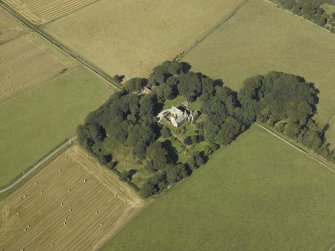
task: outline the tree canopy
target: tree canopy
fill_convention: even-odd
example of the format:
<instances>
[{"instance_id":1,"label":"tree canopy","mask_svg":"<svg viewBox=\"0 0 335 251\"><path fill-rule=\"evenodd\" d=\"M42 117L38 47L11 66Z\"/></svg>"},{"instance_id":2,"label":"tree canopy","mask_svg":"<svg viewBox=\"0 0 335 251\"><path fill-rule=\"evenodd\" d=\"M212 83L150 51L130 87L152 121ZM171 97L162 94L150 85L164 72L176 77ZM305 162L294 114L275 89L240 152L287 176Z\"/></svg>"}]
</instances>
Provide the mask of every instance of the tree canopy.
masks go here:
<instances>
[{"instance_id":1,"label":"tree canopy","mask_svg":"<svg viewBox=\"0 0 335 251\"><path fill-rule=\"evenodd\" d=\"M265 75L259 75L246 79L238 93L234 91L224 84L222 80L215 80L201 73L191 71L190 64L173 61L167 61L154 68L152 73L148 79L138 78L131 79L126 82L123 89L113 95L100 107L96 111L89 113L83 124L78 127L77 132L79 142L103 164L116 171L122 180L131 183L133 176L138 174L136 166L129 170L117 170L117 163L119 159L115 157L119 148L126 149L129 154L140 163L149 174L141 189L142 196L146 197L154 195L166 188L191 174L193 170L207 162L209 155L220 147L228 145L255 122L263 123L296 140L330 160L335 160L335 154L325 139L325 128L320 128L317 122L313 119L318 101L318 91L312 83L307 82L304 78L290 74L279 72L271 72ZM181 95L190 103L199 102L202 119L194 124L193 134L189 134L183 139L178 139L173 131L163 124L158 122L156 116L162 109L166 100L170 100ZM205 147L201 151L191 149L200 142L204 142ZM181 158L176 148L178 144L188 157ZM151 88L152 92L147 94L140 92L144 87ZM185 126L175 131L186 131Z\"/></svg>"}]
</instances>

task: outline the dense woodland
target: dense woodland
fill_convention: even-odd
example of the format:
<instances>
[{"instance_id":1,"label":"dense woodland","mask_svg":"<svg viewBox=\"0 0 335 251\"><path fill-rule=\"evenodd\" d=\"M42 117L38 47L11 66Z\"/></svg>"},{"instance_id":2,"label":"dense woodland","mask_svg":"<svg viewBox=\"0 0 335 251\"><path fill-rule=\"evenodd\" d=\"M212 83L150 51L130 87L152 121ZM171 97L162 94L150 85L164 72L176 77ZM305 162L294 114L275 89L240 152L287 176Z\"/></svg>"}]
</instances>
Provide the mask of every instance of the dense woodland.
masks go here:
<instances>
[{"instance_id":1,"label":"dense woodland","mask_svg":"<svg viewBox=\"0 0 335 251\"><path fill-rule=\"evenodd\" d=\"M335 6L335 0L278 0L278 1L282 7L291 11L295 14L303 17L314 22L320 26L324 27L329 30L333 33L335 33L335 12L331 13L327 13L323 7L323 4L330 4Z\"/></svg>"},{"instance_id":2,"label":"dense woodland","mask_svg":"<svg viewBox=\"0 0 335 251\"><path fill-rule=\"evenodd\" d=\"M272 72L264 76L256 76L246 80L243 87L238 93L229 88L220 80L214 80L200 73L191 71L188 63L179 63L175 61L167 61L153 69L152 73L148 79L140 78L134 78L127 81L122 90L114 94L99 108L87 116L84 124L79 126L77 131L79 142L103 164L118 173L121 179L130 183L137 170L136 165L129 171L122 171L117 169L118 160L113 158L117 148L121 146L129 150L138 161L151 175L140 189L142 197L147 197L158 193L171 185L192 174L195 169L206 163L210 155L219 148L228 145L255 122L265 123L319 153L330 160L335 160L335 155L325 141L324 132L313 119L318 101L318 91L313 84L306 82L303 78L285 73ZM182 96L190 103L199 102L202 119L192 125L196 128L194 134L185 138L183 147L187 153L187 159L182 161L171 141L175 137L170 129L163 124L157 122L156 116L162 109L166 101ZM139 95L143 87L148 87L153 91L149 94ZM189 146L200 143L205 146L200 150L194 150Z\"/></svg>"}]
</instances>

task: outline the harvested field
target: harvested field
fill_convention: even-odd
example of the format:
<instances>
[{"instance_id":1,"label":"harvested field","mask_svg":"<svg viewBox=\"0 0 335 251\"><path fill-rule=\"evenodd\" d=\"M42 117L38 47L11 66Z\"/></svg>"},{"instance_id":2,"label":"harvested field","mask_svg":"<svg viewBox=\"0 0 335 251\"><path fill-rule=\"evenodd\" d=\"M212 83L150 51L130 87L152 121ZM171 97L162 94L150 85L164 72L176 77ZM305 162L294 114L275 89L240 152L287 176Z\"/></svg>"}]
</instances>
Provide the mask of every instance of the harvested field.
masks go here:
<instances>
[{"instance_id":1,"label":"harvested field","mask_svg":"<svg viewBox=\"0 0 335 251\"><path fill-rule=\"evenodd\" d=\"M29 34L15 39L0 46L0 61L1 65L0 72L0 103L19 94L27 90L35 87L65 73L69 70L74 67L75 63L71 62L70 59L40 39L31 34Z\"/></svg>"},{"instance_id":2,"label":"harvested field","mask_svg":"<svg viewBox=\"0 0 335 251\"><path fill-rule=\"evenodd\" d=\"M1 44L16 37L25 32L26 32L26 29L17 21L9 14L0 7L0 44Z\"/></svg>"},{"instance_id":3,"label":"harvested field","mask_svg":"<svg viewBox=\"0 0 335 251\"><path fill-rule=\"evenodd\" d=\"M201 35L214 25L233 8L240 3L240 0L185 0L181 1L175 0L164 1L150 0L126 0L120 1L102 0L98 2L47 25L43 29L110 74L123 74L127 77L140 76L147 76L153 67L165 60L174 58Z\"/></svg>"},{"instance_id":4,"label":"harvested field","mask_svg":"<svg viewBox=\"0 0 335 251\"><path fill-rule=\"evenodd\" d=\"M0 187L7 185L61 143L67 138L75 135L75 131L77 126L82 123L88 112L93 111L107 99L115 90L103 80L91 73L81 68L79 68L40 87L24 93L23 94L0 105L0 174Z\"/></svg>"},{"instance_id":5,"label":"harvested field","mask_svg":"<svg viewBox=\"0 0 335 251\"><path fill-rule=\"evenodd\" d=\"M303 76L307 80L313 82L320 91L319 97L318 114L319 121L324 124L328 122L335 113L334 99L335 95L334 81L335 77L335 35L303 18L294 15L262 0L249 0L236 14L196 47L187 55L182 60L190 63L195 71L200 71L214 78L223 78L227 85L237 90L241 87L244 80L254 75L266 73L273 70L291 73Z\"/></svg>"},{"instance_id":6,"label":"harvested field","mask_svg":"<svg viewBox=\"0 0 335 251\"><path fill-rule=\"evenodd\" d=\"M20 188L2 202L1 213L2 221L0 235L0 250L93 250L100 246L126 223L137 214L144 204L138 196L127 184L122 182L108 170L98 165L93 158L87 156L86 152L77 146L72 146Z\"/></svg>"},{"instance_id":7,"label":"harvested field","mask_svg":"<svg viewBox=\"0 0 335 251\"><path fill-rule=\"evenodd\" d=\"M98 0L70 0L72 1L64 0L54 0L50 1L46 0L5 0L5 2L14 8L18 12L33 23L39 25L40 25L58 18L77 10L83 7L93 3Z\"/></svg>"}]
</instances>

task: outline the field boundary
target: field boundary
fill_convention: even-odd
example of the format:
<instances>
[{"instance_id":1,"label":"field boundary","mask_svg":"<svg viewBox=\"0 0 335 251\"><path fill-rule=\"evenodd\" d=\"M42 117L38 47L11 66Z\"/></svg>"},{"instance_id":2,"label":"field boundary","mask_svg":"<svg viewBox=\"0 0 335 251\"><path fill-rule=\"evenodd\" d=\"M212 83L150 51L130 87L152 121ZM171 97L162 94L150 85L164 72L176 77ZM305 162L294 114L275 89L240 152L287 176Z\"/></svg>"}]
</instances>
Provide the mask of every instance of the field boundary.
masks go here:
<instances>
[{"instance_id":1,"label":"field boundary","mask_svg":"<svg viewBox=\"0 0 335 251\"><path fill-rule=\"evenodd\" d=\"M24 92L18 95L12 97L8 99L1 102L0 101L0 106L12 101L16 99L29 92L46 86L59 79L77 71L80 70L81 65L77 65L67 71L66 73L57 75L51 79L50 80L38 85L31 88L27 88Z\"/></svg>"},{"instance_id":2,"label":"field boundary","mask_svg":"<svg viewBox=\"0 0 335 251\"><path fill-rule=\"evenodd\" d=\"M5 44L21 37L25 35L29 34L29 31L25 31L27 32L23 32L19 34L18 35L6 40L2 40L2 42L0 39L0 46L4 45Z\"/></svg>"},{"instance_id":3,"label":"field boundary","mask_svg":"<svg viewBox=\"0 0 335 251\"><path fill-rule=\"evenodd\" d=\"M33 173L40 167L46 164L60 153L67 149L70 145L71 146L74 141L78 137L74 137L69 139L68 140L59 146L50 153L37 162L35 165L33 165L31 169L30 169L12 183L6 187L1 189L0 190L0 195L10 190L21 183L23 181L29 176Z\"/></svg>"},{"instance_id":4,"label":"field boundary","mask_svg":"<svg viewBox=\"0 0 335 251\"><path fill-rule=\"evenodd\" d=\"M285 143L289 145L301 153L305 155L309 158L317 162L328 169L328 170L334 174L335 174L335 169L332 168L323 162L322 161L328 162L327 160L315 153L315 154L317 157L312 156L309 152L314 152L310 150L306 151L305 149L301 148L300 148L287 140L276 133L270 130L264 126L256 122L255 124L270 134L279 139ZM335 244L334 245L335 247Z\"/></svg>"},{"instance_id":5,"label":"field boundary","mask_svg":"<svg viewBox=\"0 0 335 251\"><path fill-rule=\"evenodd\" d=\"M174 58L174 60L179 61L183 58L191 51L200 43L227 21L236 14L237 11L244 5L249 1L247 0L241 0L241 2L227 14L218 21L220 22L217 23L206 31L206 32L199 36L194 43L187 47L180 53Z\"/></svg>"},{"instance_id":6,"label":"field boundary","mask_svg":"<svg viewBox=\"0 0 335 251\"><path fill-rule=\"evenodd\" d=\"M26 18L17 12L9 5L1 0L0 1L0 6L6 11L13 16L25 26L29 29L34 32L42 38L53 45L67 55L94 73L101 78L107 81L109 84L118 89L122 89L122 85L117 83L113 80L111 76L77 53L71 49L66 46L54 37L43 31L36 25L31 22Z\"/></svg>"},{"instance_id":7,"label":"field boundary","mask_svg":"<svg viewBox=\"0 0 335 251\"><path fill-rule=\"evenodd\" d=\"M264 2L268 3L290 14L295 16L308 22L319 28L328 32L331 34L334 34L331 32L327 29L317 24L312 21L301 16L297 15L289 10L285 9L279 5L269 0L264 0Z\"/></svg>"},{"instance_id":8,"label":"field boundary","mask_svg":"<svg viewBox=\"0 0 335 251\"><path fill-rule=\"evenodd\" d=\"M40 26L42 26L47 25L53 22L55 22L60 19L69 16L74 13L83 9L99 2L103 0L96 0L93 2L88 4L81 7L77 9L75 9L56 18L46 22L42 24L37 25Z\"/></svg>"}]
</instances>

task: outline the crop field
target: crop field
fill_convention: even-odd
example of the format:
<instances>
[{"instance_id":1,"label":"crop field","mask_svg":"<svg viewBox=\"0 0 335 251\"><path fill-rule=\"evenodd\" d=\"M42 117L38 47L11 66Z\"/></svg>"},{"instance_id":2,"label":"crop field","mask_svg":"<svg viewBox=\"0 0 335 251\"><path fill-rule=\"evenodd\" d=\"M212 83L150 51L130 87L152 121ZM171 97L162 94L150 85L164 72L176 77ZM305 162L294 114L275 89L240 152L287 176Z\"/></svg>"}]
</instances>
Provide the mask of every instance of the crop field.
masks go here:
<instances>
[{"instance_id":1,"label":"crop field","mask_svg":"<svg viewBox=\"0 0 335 251\"><path fill-rule=\"evenodd\" d=\"M111 86L107 85L106 82L83 69L79 68L61 77L54 80L48 84L32 90L25 93L0 105L0 158L1 162L0 167L0 187L4 186L10 182L43 157L61 143L68 137L75 135L76 127L81 123L89 112L94 110L106 100L114 90Z\"/></svg>"},{"instance_id":2,"label":"crop field","mask_svg":"<svg viewBox=\"0 0 335 251\"><path fill-rule=\"evenodd\" d=\"M30 33L30 34L11 40L0 46L0 61L1 65L0 72L0 102L3 102L27 90L35 87L65 73L69 70L74 67L75 63L71 62L70 59L43 41L42 41Z\"/></svg>"},{"instance_id":3,"label":"crop field","mask_svg":"<svg viewBox=\"0 0 335 251\"><path fill-rule=\"evenodd\" d=\"M186 0L180 1L176 0L164 1L149 0L149 1L128 0L118 1L102 0L92 5L77 11L65 17L43 26L43 30L49 33L110 74L124 74L127 78L137 76L147 76L153 67L165 60L170 60L175 57L200 36L214 25L240 2L240 0Z\"/></svg>"},{"instance_id":4,"label":"crop field","mask_svg":"<svg viewBox=\"0 0 335 251\"><path fill-rule=\"evenodd\" d=\"M115 233L124 224L134 217L143 206L143 202L134 191L108 170L100 166L78 146L72 146L11 195L1 202L0 249L5 250L94 250Z\"/></svg>"},{"instance_id":5,"label":"crop field","mask_svg":"<svg viewBox=\"0 0 335 251\"><path fill-rule=\"evenodd\" d=\"M193 175L160 197L131 222L105 246L102 250L185 250L321 250L328 250L335 241L335 213L334 209L335 203L335 175L327 169L258 127L254 126L238 138L232 145L217 152L206 165L197 170Z\"/></svg>"},{"instance_id":6,"label":"crop field","mask_svg":"<svg viewBox=\"0 0 335 251\"><path fill-rule=\"evenodd\" d=\"M237 13L196 47L181 60L188 62L193 65L193 69L205 73L214 78L223 78L227 85L237 90L241 87L244 80L254 75L266 73L273 70L291 73L303 76L309 81L313 82L320 91L319 97L318 116L320 122L326 124L335 113L334 99L335 95L334 81L335 77L335 35L316 25L304 19L293 15L274 6L270 3L260 0L249 0Z\"/></svg>"},{"instance_id":7,"label":"crop field","mask_svg":"<svg viewBox=\"0 0 335 251\"><path fill-rule=\"evenodd\" d=\"M7 12L0 8L0 44L1 44L18 36L21 34L23 34L26 30L23 26L10 15Z\"/></svg>"},{"instance_id":8,"label":"crop field","mask_svg":"<svg viewBox=\"0 0 335 251\"><path fill-rule=\"evenodd\" d=\"M3 0L11 6L18 12L33 23L39 25L46 23L70 13L88 5L93 3L98 0L70 0L72 1L64 0L54 0L50 1L42 0Z\"/></svg>"}]
</instances>

